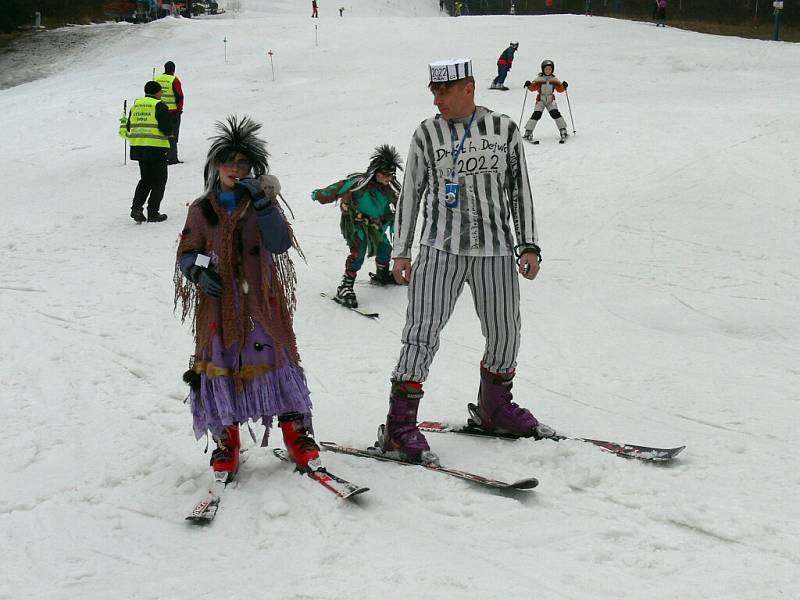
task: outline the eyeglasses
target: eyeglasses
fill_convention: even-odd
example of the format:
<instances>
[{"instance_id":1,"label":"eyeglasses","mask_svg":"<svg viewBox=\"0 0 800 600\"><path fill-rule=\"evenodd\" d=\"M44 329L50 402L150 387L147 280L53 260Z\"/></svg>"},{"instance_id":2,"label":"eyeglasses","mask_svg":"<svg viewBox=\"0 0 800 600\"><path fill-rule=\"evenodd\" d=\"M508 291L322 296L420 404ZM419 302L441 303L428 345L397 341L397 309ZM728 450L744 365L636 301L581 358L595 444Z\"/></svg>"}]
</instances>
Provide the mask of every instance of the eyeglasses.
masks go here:
<instances>
[{"instance_id":1,"label":"eyeglasses","mask_svg":"<svg viewBox=\"0 0 800 600\"><path fill-rule=\"evenodd\" d=\"M238 160L228 160L221 163L224 167L232 169L243 170L249 171L252 167L251 162L245 159Z\"/></svg>"}]
</instances>

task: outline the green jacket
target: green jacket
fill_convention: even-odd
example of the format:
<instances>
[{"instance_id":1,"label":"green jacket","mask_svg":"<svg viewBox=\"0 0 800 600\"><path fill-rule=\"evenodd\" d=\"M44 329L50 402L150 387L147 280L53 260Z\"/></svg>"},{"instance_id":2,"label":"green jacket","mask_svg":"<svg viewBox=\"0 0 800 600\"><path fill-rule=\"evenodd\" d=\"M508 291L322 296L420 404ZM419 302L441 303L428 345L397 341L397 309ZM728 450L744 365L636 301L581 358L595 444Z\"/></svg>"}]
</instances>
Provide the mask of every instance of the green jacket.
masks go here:
<instances>
[{"instance_id":1,"label":"green jacket","mask_svg":"<svg viewBox=\"0 0 800 600\"><path fill-rule=\"evenodd\" d=\"M353 192L352 188L359 182L359 177L352 177L337 182L321 189L314 190L311 195L312 199L322 204L332 203L340 199L342 212L341 227L342 235L351 247L358 236L357 230L362 231L367 242L367 255L374 256L377 246L384 238L386 231L393 229L394 212L397 196L392 188L380 184L373 178L363 187Z\"/></svg>"}]
</instances>

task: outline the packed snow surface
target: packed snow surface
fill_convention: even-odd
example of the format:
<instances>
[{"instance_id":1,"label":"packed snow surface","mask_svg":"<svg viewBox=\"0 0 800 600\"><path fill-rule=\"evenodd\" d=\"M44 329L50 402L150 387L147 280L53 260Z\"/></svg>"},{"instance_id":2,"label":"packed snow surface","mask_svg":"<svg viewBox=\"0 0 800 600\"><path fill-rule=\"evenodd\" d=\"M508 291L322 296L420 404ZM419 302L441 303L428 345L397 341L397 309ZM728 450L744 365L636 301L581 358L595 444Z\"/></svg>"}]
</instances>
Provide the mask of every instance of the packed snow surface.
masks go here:
<instances>
[{"instance_id":1,"label":"packed snow surface","mask_svg":"<svg viewBox=\"0 0 800 600\"><path fill-rule=\"evenodd\" d=\"M43 33L33 68L23 56L3 63L3 75L25 83L0 91L2 195L0 298L0 426L5 438L0 507L0 599L441 598L799 598L800 416L800 268L796 257L800 221L800 45L710 36L634 22L576 16L444 18L430 0L347 0L343 19L336 3L320 0L320 19L310 19L310 2L242 0L242 11L207 18L82 27L85 44L55 44L62 32ZM386 413L390 372L398 355L407 290L356 285L362 307L380 312L380 321L369 321L320 296L334 291L346 256L337 207L312 204L309 192L365 167L376 144L393 143L404 155L416 124L435 113L427 85L427 62L452 56L472 57L477 78L477 102L516 118L533 107L521 86L547 57L571 87L557 99L574 135L562 146L548 114L536 129L542 145L526 147L544 259L538 279L522 282L523 335L514 398L563 433L660 446L688 445L677 461L663 468L619 459L586 444L492 440L430 434L428 440L445 464L505 479L535 476L542 482L536 491L504 496L424 470L337 455L323 455L329 469L372 490L355 502L343 502L256 446L210 528L193 528L183 519L211 480L204 440L195 441L181 376L193 347L190 328L173 315L173 255L189 202L201 193L203 162L215 120L246 113L261 121L307 263L294 255L300 284L296 331L314 403L317 438L366 447ZM165 200L166 223L137 226L127 215L138 174L115 131L125 98L131 103L166 60L174 60L187 95L180 142L181 165L171 167ZM420 418L462 421L476 392L483 341L466 289L432 367ZM498 54L514 39L520 43L506 92L488 91Z\"/></svg>"}]
</instances>

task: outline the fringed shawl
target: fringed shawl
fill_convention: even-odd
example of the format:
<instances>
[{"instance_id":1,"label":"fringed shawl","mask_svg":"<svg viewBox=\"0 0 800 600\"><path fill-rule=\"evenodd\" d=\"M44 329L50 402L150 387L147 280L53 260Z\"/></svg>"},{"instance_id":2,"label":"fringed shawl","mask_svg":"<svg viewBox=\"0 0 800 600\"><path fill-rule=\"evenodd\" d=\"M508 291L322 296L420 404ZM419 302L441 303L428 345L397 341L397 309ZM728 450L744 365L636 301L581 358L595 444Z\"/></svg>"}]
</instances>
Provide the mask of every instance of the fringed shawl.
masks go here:
<instances>
[{"instance_id":1,"label":"fringed shawl","mask_svg":"<svg viewBox=\"0 0 800 600\"><path fill-rule=\"evenodd\" d=\"M210 352L212 339L219 334L225 349L237 343L241 349L254 326L252 321L257 321L272 338L275 344L275 355L279 365L283 361L284 351L296 365L299 359L292 322L296 301L296 273L288 253L273 255L264 249L255 211L249 199L244 201L230 214L220 206L215 195L211 193L193 202L189 209L186 224L179 241L174 278L175 289L174 309L180 304L182 322L191 316L196 345L196 357ZM180 270L180 257L190 251L211 256L211 264L222 280L224 292L220 299L209 297L184 277ZM291 228L287 222L292 246L302 255ZM235 378L240 381L240 374Z\"/></svg>"}]
</instances>

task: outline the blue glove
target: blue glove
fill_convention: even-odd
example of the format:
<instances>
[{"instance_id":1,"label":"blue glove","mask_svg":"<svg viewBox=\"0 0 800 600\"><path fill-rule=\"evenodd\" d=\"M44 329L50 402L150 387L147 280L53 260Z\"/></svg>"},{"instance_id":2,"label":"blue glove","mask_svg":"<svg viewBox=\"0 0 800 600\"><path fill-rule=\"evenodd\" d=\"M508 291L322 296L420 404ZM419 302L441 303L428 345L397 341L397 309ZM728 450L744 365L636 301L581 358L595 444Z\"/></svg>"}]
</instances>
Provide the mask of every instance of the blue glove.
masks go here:
<instances>
[{"instance_id":1,"label":"blue glove","mask_svg":"<svg viewBox=\"0 0 800 600\"><path fill-rule=\"evenodd\" d=\"M218 298L222 296L223 291L223 287L221 279L217 273L206 267L195 265L190 270L188 278L195 283L210 297Z\"/></svg>"},{"instance_id":2,"label":"blue glove","mask_svg":"<svg viewBox=\"0 0 800 600\"><path fill-rule=\"evenodd\" d=\"M254 208L257 210L261 210L266 208L271 204L271 200L267 198L261 183L259 180L251 177L246 177L236 180L235 187L245 190L250 196L252 200Z\"/></svg>"}]
</instances>

